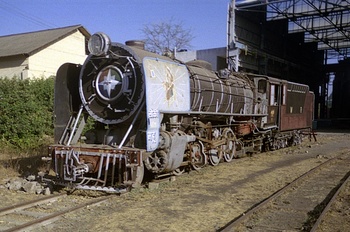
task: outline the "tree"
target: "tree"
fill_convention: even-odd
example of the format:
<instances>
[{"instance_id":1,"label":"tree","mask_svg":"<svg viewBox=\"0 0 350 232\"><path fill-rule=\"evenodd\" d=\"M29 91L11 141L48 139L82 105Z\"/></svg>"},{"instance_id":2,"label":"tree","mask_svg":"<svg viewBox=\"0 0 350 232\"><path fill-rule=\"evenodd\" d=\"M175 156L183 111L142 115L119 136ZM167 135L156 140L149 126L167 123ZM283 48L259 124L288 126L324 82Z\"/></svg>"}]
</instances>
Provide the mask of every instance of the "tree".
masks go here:
<instances>
[{"instance_id":1,"label":"tree","mask_svg":"<svg viewBox=\"0 0 350 232\"><path fill-rule=\"evenodd\" d=\"M185 29L182 23L177 23L172 19L168 20L170 21L157 23L146 25L141 29L145 37L145 45L147 50L163 55L167 55L169 52L173 54L175 50L183 49L188 49L191 47L190 42L194 37L192 33L191 29Z\"/></svg>"}]
</instances>

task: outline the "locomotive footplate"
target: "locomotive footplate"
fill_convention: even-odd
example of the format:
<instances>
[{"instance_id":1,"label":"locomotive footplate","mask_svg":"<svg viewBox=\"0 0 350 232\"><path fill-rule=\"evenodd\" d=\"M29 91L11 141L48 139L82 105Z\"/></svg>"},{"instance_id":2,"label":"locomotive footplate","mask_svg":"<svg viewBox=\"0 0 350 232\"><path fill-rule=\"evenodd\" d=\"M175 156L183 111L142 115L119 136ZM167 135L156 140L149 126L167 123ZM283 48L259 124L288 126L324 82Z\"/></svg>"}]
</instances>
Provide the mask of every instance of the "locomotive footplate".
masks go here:
<instances>
[{"instance_id":1,"label":"locomotive footplate","mask_svg":"<svg viewBox=\"0 0 350 232\"><path fill-rule=\"evenodd\" d=\"M54 145L49 147L49 154L56 177L53 181L57 184L78 189L101 190L115 192L121 192L130 187L141 184L143 177L143 167L142 158L143 150L123 147L119 149L114 147L102 145L93 145L85 144L78 146L74 146Z\"/></svg>"}]
</instances>

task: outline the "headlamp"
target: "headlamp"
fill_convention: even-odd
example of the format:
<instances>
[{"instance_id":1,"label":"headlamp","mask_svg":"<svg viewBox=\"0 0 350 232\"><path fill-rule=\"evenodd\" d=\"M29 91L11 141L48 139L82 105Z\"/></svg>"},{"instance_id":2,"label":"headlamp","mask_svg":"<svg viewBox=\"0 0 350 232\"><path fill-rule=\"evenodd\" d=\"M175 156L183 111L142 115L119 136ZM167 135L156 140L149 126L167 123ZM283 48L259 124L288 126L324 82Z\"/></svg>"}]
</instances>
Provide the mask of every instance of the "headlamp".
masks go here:
<instances>
[{"instance_id":1,"label":"headlamp","mask_svg":"<svg viewBox=\"0 0 350 232\"><path fill-rule=\"evenodd\" d=\"M109 37L106 34L99 32L94 34L90 37L88 44L88 49L90 53L96 56L108 55L107 54L111 46L111 41Z\"/></svg>"}]
</instances>

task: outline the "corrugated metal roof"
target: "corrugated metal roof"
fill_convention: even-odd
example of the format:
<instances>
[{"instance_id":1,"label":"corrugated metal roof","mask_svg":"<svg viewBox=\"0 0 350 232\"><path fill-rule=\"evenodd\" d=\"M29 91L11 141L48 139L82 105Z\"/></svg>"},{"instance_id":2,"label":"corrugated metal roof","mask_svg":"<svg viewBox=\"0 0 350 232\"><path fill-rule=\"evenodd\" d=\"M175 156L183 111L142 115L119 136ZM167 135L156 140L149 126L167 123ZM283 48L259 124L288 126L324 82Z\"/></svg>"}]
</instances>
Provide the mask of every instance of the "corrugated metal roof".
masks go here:
<instances>
[{"instance_id":1,"label":"corrugated metal roof","mask_svg":"<svg viewBox=\"0 0 350 232\"><path fill-rule=\"evenodd\" d=\"M78 30L89 39L90 34L82 25L74 25L74 26L45 30L25 33L9 35L5 36L0 36L0 57L5 57L18 55L22 55L29 56L41 50L63 38L73 33Z\"/></svg>"}]
</instances>

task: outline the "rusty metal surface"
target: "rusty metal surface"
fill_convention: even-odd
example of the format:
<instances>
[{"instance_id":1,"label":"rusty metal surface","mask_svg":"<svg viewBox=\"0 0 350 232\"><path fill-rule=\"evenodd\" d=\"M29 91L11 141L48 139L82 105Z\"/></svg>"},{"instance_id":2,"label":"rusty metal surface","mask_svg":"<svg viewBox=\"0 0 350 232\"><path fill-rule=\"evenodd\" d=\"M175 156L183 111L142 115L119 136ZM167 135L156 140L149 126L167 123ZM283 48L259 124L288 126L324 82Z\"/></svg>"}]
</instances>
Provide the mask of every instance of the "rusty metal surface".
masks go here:
<instances>
[{"instance_id":1,"label":"rusty metal surface","mask_svg":"<svg viewBox=\"0 0 350 232\"><path fill-rule=\"evenodd\" d=\"M88 188L88 186L103 187L115 186L127 184L130 181L136 181L141 167L143 168L142 155L142 150L129 148L123 149L119 149L105 145L89 145L73 146L55 145L50 147L49 151L52 157L54 169L60 181L74 183L82 188Z\"/></svg>"},{"instance_id":2,"label":"rusty metal surface","mask_svg":"<svg viewBox=\"0 0 350 232\"><path fill-rule=\"evenodd\" d=\"M312 127L313 115L313 111L314 107L313 103L314 97L313 93L307 92L305 95L305 101L304 101L302 113L296 113L292 114L288 113L287 114L288 110L287 106L283 105L281 107L281 122L280 129L281 131L299 129L306 128L310 128Z\"/></svg>"}]
</instances>

